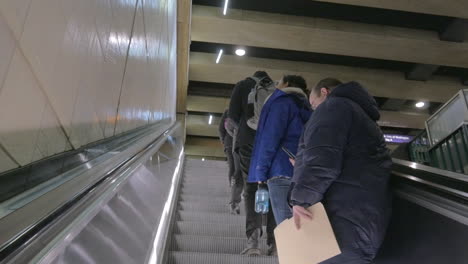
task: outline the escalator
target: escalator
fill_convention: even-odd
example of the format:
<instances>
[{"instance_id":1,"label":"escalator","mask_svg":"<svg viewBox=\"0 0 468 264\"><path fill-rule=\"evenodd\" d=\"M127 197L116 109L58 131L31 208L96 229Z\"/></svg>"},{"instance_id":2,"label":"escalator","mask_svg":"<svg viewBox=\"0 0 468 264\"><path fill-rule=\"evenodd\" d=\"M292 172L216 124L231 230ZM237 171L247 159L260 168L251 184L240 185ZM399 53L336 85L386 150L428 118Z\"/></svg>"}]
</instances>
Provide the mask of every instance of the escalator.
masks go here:
<instances>
[{"instance_id":1,"label":"escalator","mask_svg":"<svg viewBox=\"0 0 468 264\"><path fill-rule=\"evenodd\" d=\"M129 147L115 152L111 157L112 161L102 160L83 164L84 171L60 184L40 194L41 186L28 193L36 198L25 204L26 194L9 204L10 211L0 218L0 263L121 263L218 264L262 264L279 263L275 257L245 257L239 255L246 241L244 233L245 213L230 215L227 207L229 192L226 173L227 168L224 162L193 160L184 157L183 144L183 133L180 126L175 125L150 131ZM407 264L411 263L440 264L468 264L468 180L466 176L405 161L395 160L392 183L395 193L393 216L384 244L375 264ZM266 241L262 240L262 251L266 251Z\"/></svg>"},{"instance_id":2,"label":"escalator","mask_svg":"<svg viewBox=\"0 0 468 264\"><path fill-rule=\"evenodd\" d=\"M236 264L271 264L278 263L275 257L248 257L239 255L246 245L245 232L245 214L242 207L241 215L229 215L228 205L230 191L228 187L227 174L228 169L225 162L215 161L187 160L179 198L177 214L175 216L170 248L168 254L170 264L202 264L213 263ZM263 252L267 252L266 239L262 239L260 245Z\"/></svg>"}]
</instances>

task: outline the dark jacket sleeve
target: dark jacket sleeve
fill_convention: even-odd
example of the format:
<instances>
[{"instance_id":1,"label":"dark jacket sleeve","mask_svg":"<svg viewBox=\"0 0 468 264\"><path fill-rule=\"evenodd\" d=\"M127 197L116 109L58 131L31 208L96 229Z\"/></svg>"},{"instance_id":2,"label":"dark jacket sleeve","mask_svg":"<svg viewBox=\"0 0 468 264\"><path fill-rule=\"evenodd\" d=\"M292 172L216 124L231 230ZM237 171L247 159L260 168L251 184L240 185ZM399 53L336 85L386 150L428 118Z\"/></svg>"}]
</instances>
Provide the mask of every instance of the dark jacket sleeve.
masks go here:
<instances>
[{"instance_id":1,"label":"dark jacket sleeve","mask_svg":"<svg viewBox=\"0 0 468 264\"><path fill-rule=\"evenodd\" d=\"M293 186L291 192L291 205L312 205L322 200L324 194L335 180L339 177L342 168L344 151L348 141L348 137L352 122L352 110L350 105L346 102L337 98L330 98L314 112L311 122L306 128L303 137L303 144L299 158L301 158L295 169L293 180Z\"/></svg>"},{"instance_id":2,"label":"dark jacket sleeve","mask_svg":"<svg viewBox=\"0 0 468 264\"><path fill-rule=\"evenodd\" d=\"M219 136L222 143L223 141L223 144L227 133L225 126L225 121L227 117L227 112L224 112L220 121L220 123L218 127Z\"/></svg>"},{"instance_id":3,"label":"dark jacket sleeve","mask_svg":"<svg viewBox=\"0 0 468 264\"><path fill-rule=\"evenodd\" d=\"M256 153L257 157L256 174L256 179L250 179L248 180L261 181L267 181L267 174L276 155L279 150L281 141L282 141L287 131L290 112L291 101L286 98L281 98L270 107L268 112L261 112L265 117L263 129L263 133L259 136L255 146L258 150Z\"/></svg>"},{"instance_id":4,"label":"dark jacket sleeve","mask_svg":"<svg viewBox=\"0 0 468 264\"><path fill-rule=\"evenodd\" d=\"M241 81L236 84L236 85L233 90L233 91L230 102L229 109L228 117L230 118L238 124L240 121L242 114L242 89L245 81Z\"/></svg>"}]
</instances>

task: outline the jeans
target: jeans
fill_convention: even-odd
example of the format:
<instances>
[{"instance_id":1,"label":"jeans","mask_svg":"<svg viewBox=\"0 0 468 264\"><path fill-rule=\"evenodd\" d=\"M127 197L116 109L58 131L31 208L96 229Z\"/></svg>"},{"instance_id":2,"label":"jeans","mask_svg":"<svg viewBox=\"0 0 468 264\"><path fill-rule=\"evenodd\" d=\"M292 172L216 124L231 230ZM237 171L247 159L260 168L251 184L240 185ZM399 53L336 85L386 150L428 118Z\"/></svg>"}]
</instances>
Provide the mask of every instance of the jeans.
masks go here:
<instances>
[{"instance_id":1,"label":"jeans","mask_svg":"<svg viewBox=\"0 0 468 264\"><path fill-rule=\"evenodd\" d=\"M274 177L267 181L268 185L271 204L272 211L273 211L276 222L278 225L285 220L293 217L292 210L288 203L287 198L291 183L291 178L287 177L280 176L278 177Z\"/></svg>"},{"instance_id":2,"label":"jeans","mask_svg":"<svg viewBox=\"0 0 468 264\"><path fill-rule=\"evenodd\" d=\"M245 183L244 188L244 197L246 216L246 235L248 239L253 235L255 231L259 229L262 234L262 215L255 212L255 194L258 188L258 183L248 183L247 180L252 152L252 145L245 145L240 147L239 151L240 163L243 178ZM267 244L270 245L275 243L274 236L274 230L276 225L272 211L271 209L267 215Z\"/></svg>"},{"instance_id":3,"label":"jeans","mask_svg":"<svg viewBox=\"0 0 468 264\"><path fill-rule=\"evenodd\" d=\"M241 198L242 192L244 188L244 179L243 179L241 170L240 165L240 161L239 154L236 152L232 152L234 167L234 172L232 176L231 183L231 196L230 203L231 205L235 204L239 204L241 202Z\"/></svg>"}]
</instances>

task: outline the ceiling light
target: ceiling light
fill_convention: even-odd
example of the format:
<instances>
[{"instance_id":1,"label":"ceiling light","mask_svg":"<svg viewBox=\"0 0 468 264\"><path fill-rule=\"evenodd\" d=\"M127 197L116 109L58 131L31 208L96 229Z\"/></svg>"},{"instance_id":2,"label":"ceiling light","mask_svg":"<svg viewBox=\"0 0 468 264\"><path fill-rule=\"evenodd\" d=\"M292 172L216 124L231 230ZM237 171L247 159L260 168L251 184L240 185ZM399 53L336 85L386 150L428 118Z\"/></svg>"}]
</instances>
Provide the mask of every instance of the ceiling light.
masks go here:
<instances>
[{"instance_id":1,"label":"ceiling light","mask_svg":"<svg viewBox=\"0 0 468 264\"><path fill-rule=\"evenodd\" d=\"M223 50L221 49L218 54L216 61L216 64L218 64L220 60L223 53Z\"/></svg>"},{"instance_id":2,"label":"ceiling light","mask_svg":"<svg viewBox=\"0 0 468 264\"><path fill-rule=\"evenodd\" d=\"M247 52L243 49L238 49L235 51L236 55L240 56L244 56L246 53Z\"/></svg>"},{"instance_id":3,"label":"ceiling light","mask_svg":"<svg viewBox=\"0 0 468 264\"><path fill-rule=\"evenodd\" d=\"M208 121L209 125L211 125L213 120L213 116L211 114L209 117L209 123Z\"/></svg>"},{"instance_id":4,"label":"ceiling light","mask_svg":"<svg viewBox=\"0 0 468 264\"><path fill-rule=\"evenodd\" d=\"M202 158L202 161L205 161L205 158Z\"/></svg>"},{"instance_id":5,"label":"ceiling light","mask_svg":"<svg viewBox=\"0 0 468 264\"><path fill-rule=\"evenodd\" d=\"M223 15L226 15L227 13L228 4L229 0L225 0L224 8L223 13Z\"/></svg>"},{"instance_id":6,"label":"ceiling light","mask_svg":"<svg viewBox=\"0 0 468 264\"><path fill-rule=\"evenodd\" d=\"M425 103L423 102L418 102L414 105L418 108L423 108L425 105Z\"/></svg>"}]
</instances>

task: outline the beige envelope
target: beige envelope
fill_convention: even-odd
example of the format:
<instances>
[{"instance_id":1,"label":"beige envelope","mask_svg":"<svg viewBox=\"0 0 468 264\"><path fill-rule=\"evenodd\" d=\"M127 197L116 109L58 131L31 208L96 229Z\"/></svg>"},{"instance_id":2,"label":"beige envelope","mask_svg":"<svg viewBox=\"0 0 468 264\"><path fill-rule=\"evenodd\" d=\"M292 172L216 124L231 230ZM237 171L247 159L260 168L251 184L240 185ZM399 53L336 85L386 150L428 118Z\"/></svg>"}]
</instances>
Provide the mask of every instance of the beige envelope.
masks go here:
<instances>
[{"instance_id":1,"label":"beige envelope","mask_svg":"<svg viewBox=\"0 0 468 264\"><path fill-rule=\"evenodd\" d=\"M307 209L313 213L313 220L309 220L301 219L301 229L297 231L293 219L289 219L282 222L275 230L275 236L277 245L279 260L279 264L315 264L324 261L341 253L326 212L322 204L320 203Z\"/></svg>"}]
</instances>

